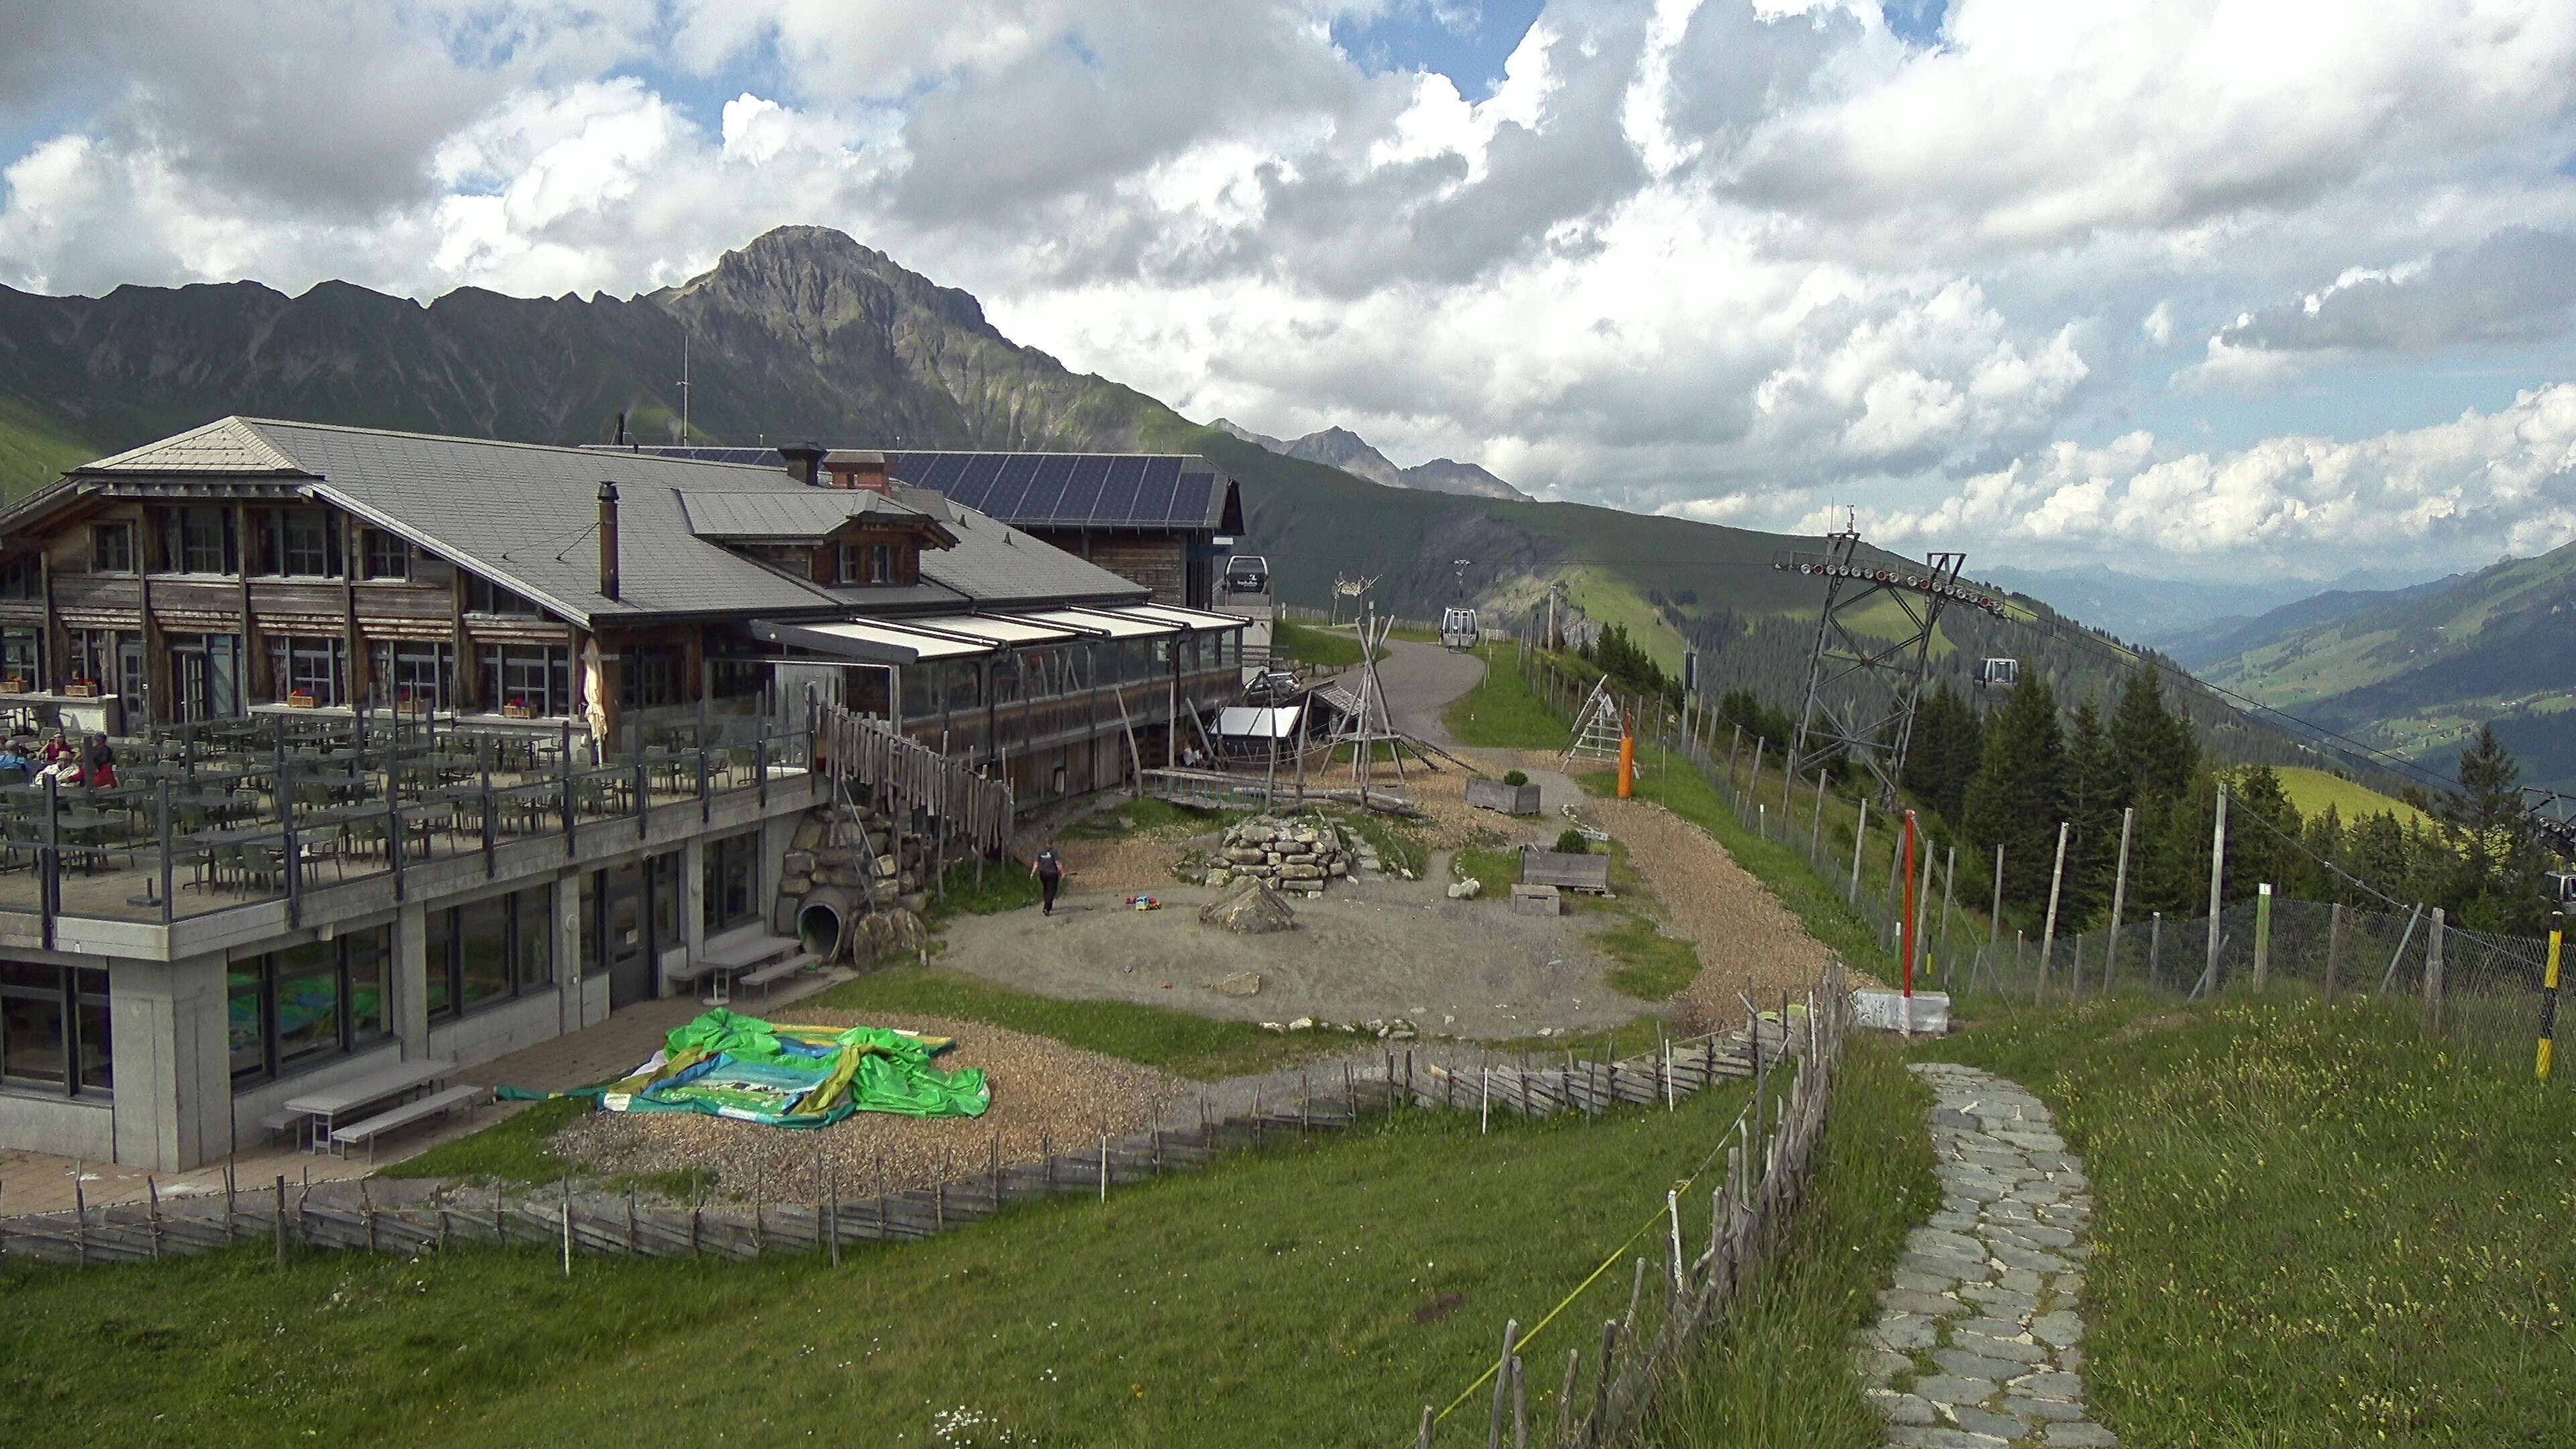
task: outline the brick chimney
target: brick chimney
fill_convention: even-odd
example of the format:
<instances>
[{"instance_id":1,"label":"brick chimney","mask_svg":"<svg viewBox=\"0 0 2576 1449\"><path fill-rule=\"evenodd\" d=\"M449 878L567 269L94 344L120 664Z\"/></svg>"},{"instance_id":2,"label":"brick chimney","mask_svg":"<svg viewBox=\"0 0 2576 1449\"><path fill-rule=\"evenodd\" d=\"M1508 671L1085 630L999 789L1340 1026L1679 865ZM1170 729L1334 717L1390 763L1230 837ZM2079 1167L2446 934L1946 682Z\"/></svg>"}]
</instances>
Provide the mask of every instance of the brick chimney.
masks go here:
<instances>
[{"instance_id":1,"label":"brick chimney","mask_svg":"<svg viewBox=\"0 0 2576 1449\"><path fill-rule=\"evenodd\" d=\"M829 480L829 486L840 489L863 490L891 496L892 490L886 457L881 451L836 449L828 453L822 460L822 467Z\"/></svg>"},{"instance_id":2,"label":"brick chimney","mask_svg":"<svg viewBox=\"0 0 2576 1449\"><path fill-rule=\"evenodd\" d=\"M815 486L820 482L819 467L827 451L815 442L807 441L800 444L779 445L778 451L785 461L786 470L790 477L804 486Z\"/></svg>"},{"instance_id":3,"label":"brick chimney","mask_svg":"<svg viewBox=\"0 0 2576 1449\"><path fill-rule=\"evenodd\" d=\"M619 496L617 485L612 481L601 481L597 494L599 513L599 593L607 599L616 600L620 595Z\"/></svg>"}]
</instances>

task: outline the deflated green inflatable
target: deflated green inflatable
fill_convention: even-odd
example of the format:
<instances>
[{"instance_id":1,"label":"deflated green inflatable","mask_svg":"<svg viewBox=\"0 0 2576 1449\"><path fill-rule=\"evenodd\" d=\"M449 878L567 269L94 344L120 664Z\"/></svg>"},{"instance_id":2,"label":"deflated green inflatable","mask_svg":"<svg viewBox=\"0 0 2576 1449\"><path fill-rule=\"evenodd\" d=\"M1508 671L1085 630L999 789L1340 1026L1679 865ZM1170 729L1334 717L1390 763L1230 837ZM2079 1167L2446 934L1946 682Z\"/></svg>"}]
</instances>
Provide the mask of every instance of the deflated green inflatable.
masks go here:
<instances>
[{"instance_id":1,"label":"deflated green inflatable","mask_svg":"<svg viewBox=\"0 0 2576 1449\"><path fill-rule=\"evenodd\" d=\"M717 1008L670 1032L663 1053L627 1078L604 1088L566 1095L596 1096L605 1110L625 1112L695 1112L788 1127L820 1127L862 1110L925 1117L981 1116L989 1106L990 1092L981 1069L941 1072L930 1063L952 1040L866 1026L846 1028L777 1024ZM528 1096L505 1088L501 1096Z\"/></svg>"}]
</instances>

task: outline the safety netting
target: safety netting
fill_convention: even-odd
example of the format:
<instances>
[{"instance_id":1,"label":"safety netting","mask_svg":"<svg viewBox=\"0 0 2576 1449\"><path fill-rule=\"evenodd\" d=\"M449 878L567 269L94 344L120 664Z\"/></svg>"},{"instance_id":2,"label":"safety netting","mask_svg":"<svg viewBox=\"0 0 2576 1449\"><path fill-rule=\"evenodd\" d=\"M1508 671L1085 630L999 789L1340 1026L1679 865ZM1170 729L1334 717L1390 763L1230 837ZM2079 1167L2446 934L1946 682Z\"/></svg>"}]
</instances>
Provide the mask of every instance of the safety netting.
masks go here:
<instances>
[{"instance_id":1,"label":"safety netting","mask_svg":"<svg viewBox=\"0 0 2576 1449\"><path fill-rule=\"evenodd\" d=\"M862 1111L929 1117L981 1116L989 1107L990 1089L981 1069L941 1070L932 1063L954 1040L892 1029L774 1023L717 1008L670 1032L663 1049L627 1077L606 1087L561 1095L594 1096L605 1110L634 1113L689 1112L800 1129L825 1126ZM503 1096L536 1096L503 1088Z\"/></svg>"}]
</instances>

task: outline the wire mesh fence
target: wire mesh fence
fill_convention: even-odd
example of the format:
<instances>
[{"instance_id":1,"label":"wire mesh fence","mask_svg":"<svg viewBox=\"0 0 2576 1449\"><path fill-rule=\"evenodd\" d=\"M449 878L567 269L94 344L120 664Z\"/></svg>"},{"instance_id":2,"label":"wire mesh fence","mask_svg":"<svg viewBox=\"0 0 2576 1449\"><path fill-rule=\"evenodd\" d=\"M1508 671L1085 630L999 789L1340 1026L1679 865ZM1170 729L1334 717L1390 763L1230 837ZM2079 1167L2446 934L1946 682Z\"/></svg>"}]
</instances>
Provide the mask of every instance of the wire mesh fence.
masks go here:
<instances>
[{"instance_id":1,"label":"wire mesh fence","mask_svg":"<svg viewBox=\"0 0 2576 1449\"><path fill-rule=\"evenodd\" d=\"M2326 1000L2414 1002L2427 1032L2502 1067L2531 1070L2551 994L2546 987L2548 940L2461 930L2435 909L2389 910L2272 897L2225 907L2215 919L2133 911L2119 925L2051 933L2009 929L1957 893L1962 860L1946 850L1918 854L1915 863L1917 985L1950 993L1955 1003L2010 1011L2113 992L2186 1001L2274 992ZM1870 802L1837 795L1829 777L1792 776L1776 748L1716 722L1696 705L1682 712L1650 696L1619 696L1646 758L1677 755L1697 769L1744 830L1798 852L1894 956L1901 944L1906 881L1892 821ZM1577 677L1550 659L1525 655L1524 668L1542 705L1566 721L1599 677ZM1857 807L1848 827L1836 816Z\"/></svg>"}]
</instances>

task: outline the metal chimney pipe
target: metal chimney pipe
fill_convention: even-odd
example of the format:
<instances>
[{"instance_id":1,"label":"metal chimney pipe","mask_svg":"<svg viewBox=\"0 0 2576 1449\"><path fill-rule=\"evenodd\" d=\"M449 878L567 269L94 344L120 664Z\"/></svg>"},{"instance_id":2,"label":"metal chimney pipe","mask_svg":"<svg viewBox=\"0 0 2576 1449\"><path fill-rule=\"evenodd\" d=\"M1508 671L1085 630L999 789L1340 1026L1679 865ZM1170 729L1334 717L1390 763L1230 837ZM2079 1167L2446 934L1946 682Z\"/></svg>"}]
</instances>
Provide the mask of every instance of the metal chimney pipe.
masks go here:
<instances>
[{"instance_id":1,"label":"metal chimney pipe","mask_svg":"<svg viewBox=\"0 0 2576 1449\"><path fill-rule=\"evenodd\" d=\"M617 486L613 481L601 481L597 494L599 510L599 592L605 599L616 600L620 595L618 514L619 496Z\"/></svg>"}]
</instances>

